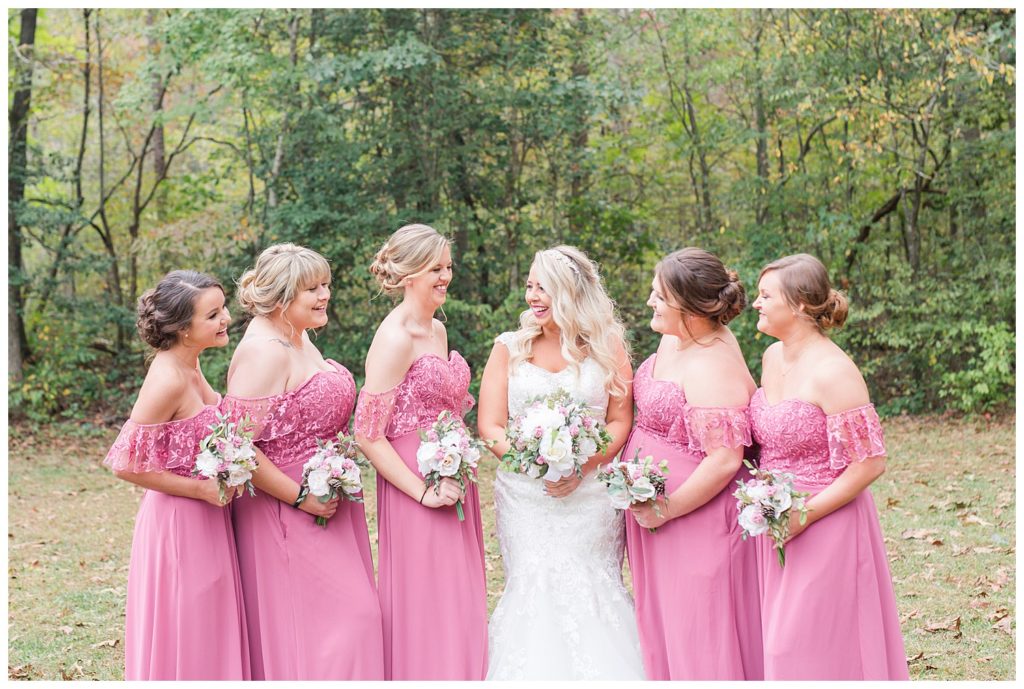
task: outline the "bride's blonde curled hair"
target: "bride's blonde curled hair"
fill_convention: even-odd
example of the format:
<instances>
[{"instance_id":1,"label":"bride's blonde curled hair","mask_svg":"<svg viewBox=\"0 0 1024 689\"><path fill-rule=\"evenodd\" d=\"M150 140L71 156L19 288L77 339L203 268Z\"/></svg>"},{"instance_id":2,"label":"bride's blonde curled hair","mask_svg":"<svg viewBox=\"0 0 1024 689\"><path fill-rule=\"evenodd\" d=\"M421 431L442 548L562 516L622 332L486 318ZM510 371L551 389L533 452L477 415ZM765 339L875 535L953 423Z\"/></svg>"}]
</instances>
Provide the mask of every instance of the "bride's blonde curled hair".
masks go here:
<instances>
[{"instance_id":1,"label":"bride's blonde curled hair","mask_svg":"<svg viewBox=\"0 0 1024 689\"><path fill-rule=\"evenodd\" d=\"M369 270L381 286L381 290L390 296L401 294L404 289L403 281L424 274L437 264L444 250L449 244L449 240L430 226L423 224L409 224L400 228L393 233L376 254Z\"/></svg>"},{"instance_id":2,"label":"bride's blonde curled hair","mask_svg":"<svg viewBox=\"0 0 1024 689\"><path fill-rule=\"evenodd\" d=\"M563 358L575 369L589 354L605 373L604 387L612 397L621 398L627 391L628 382L619 372L618 352L620 347L629 355L628 345L625 339L625 329L615 310L614 302L607 295L596 265L581 251L574 247L563 245L537 252L531 267L539 283L552 300L551 315L560 332L560 348ZM530 308L520 315L520 328L509 344L509 369L531 358L533 341L543 332Z\"/></svg>"}]
</instances>

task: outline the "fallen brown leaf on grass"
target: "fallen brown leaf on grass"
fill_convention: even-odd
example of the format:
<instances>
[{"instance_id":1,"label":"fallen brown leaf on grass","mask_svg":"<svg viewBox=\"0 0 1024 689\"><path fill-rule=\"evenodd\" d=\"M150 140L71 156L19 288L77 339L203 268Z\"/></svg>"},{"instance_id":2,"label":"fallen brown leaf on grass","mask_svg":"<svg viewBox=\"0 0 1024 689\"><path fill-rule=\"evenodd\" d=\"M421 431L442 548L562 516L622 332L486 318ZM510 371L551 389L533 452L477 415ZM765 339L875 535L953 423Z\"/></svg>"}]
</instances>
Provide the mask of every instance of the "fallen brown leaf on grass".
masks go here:
<instances>
[{"instance_id":1,"label":"fallen brown leaf on grass","mask_svg":"<svg viewBox=\"0 0 1024 689\"><path fill-rule=\"evenodd\" d=\"M28 680L32 679L32 674L33 668L31 664L27 664L25 665L9 666L8 673L9 679L14 680Z\"/></svg>"},{"instance_id":2,"label":"fallen brown leaf on grass","mask_svg":"<svg viewBox=\"0 0 1024 689\"><path fill-rule=\"evenodd\" d=\"M925 626L924 631L932 633L943 631L950 631L954 632L954 638L959 638L963 635L960 630L961 620L961 616L946 621Z\"/></svg>"},{"instance_id":3,"label":"fallen brown leaf on grass","mask_svg":"<svg viewBox=\"0 0 1024 689\"><path fill-rule=\"evenodd\" d=\"M995 625L994 623L991 628L995 630L1002 631L1011 636L1013 636L1013 628L1012 630L1013 621L1012 617L1007 616L998 621Z\"/></svg>"},{"instance_id":4,"label":"fallen brown leaf on grass","mask_svg":"<svg viewBox=\"0 0 1024 689\"><path fill-rule=\"evenodd\" d=\"M901 537L905 540L914 539L926 539L938 533L938 531L933 529L919 529L915 530L906 530L901 533Z\"/></svg>"},{"instance_id":5,"label":"fallen brown leaf on grass","mask_svg":"<svg viewBox=\"0 0 1024 689\"><path fill-rule=\"evenodd\" d=\"M119 642L119 639L109 639L90 646L95 649L103 647L108 647L112 648L116 647Z\"/></svg>"},{"instance_id":6,"label":"fallen brown leaf on grass","mask_svg":"<svg viewBox=\"0 0 1024 689\"><path fill-rule=\"evenodd\" d=\"M975 514L970 514L965 517L962 520L964 524L976 524L984 526L992 526L991 523L986 521Z\"/></svg>"},{"instance_id":7,"label":"fallen brown leaf on grass","mask_svg":"<svg viewBox=\"0 0 1024 689\"><path fill-rule=\"evenodd\" d=\"M988 615L987 619L991 622L996 622L1006 617L1009 613L1008 609L1004 607L1000 607L992 613Z\"/></svg>"}]
</instances>

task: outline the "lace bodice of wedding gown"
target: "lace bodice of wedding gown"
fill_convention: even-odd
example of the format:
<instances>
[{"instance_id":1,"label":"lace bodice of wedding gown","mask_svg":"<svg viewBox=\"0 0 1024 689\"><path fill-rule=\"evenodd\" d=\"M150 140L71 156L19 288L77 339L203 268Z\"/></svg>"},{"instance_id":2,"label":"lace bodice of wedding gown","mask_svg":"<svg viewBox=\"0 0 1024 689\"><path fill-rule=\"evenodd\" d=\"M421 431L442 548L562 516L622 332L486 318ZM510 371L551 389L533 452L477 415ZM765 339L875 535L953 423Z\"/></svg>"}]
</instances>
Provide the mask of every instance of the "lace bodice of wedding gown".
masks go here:
<instances>
[{"instance_id":1,"label":"lace bodice of wedding gown","mask_svg":"<svg viewBox=\"0 0 1024 689\"><path fill-rule=\"evenodd\" d=\"M506 577L504 593L489 623L489 660L488 679L605 680L643 679L643 672L632 600L621 579L625 539L623 514L610 506L605 489L590 472L574 492L563 499L545 495L542 479L499 471L494 485L498 535ZM508 378L508 407L510 416L521 412L530 400L562 388L594 408L603 421L609 400L603 384L605 374L594 360L588 358L578 365L553 373L528 362L520 362ZM513 334L505 333L496 340L506 345Z\"/></svg>"}]
</instances>

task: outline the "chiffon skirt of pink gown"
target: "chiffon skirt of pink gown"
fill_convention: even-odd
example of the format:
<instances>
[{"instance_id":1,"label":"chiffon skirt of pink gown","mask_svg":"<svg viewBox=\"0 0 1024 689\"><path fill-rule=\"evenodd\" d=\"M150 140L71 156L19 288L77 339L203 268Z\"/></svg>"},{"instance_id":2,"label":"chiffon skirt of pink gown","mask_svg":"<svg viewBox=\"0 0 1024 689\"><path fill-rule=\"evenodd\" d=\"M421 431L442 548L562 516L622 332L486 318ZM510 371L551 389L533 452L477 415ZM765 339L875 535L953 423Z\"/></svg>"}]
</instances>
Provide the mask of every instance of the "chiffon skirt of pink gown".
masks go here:
<instances>
[{"instance_id":1,"label":"chiffon skirt of pink gown","mask_svg":"<svg viewBox=\"0 0 1024 689\"><path fill-rule=\"evenodd\" d=\"M459 522L455 506L434 509L422 506L378 475L377 486L379 537L379 588L384 634L385 671L387 680L484 680L487 667L487 611L483 540L478 492L475 484L469 484L463 506L465 521ZM415 454L420 442L416 431L388 440L410 469L419 475Z\"/></svg>"},{"instance_id":2,"label":"chiffon skirt of pink gown","mask_svg":"<svg viewBox=\"0 0 1024 689\"><path fill-rule=\"evenodd\" d=\"M125 680L246 680L250 678L246 628L237 560L229 510L199 500L146 490L142 498L135 524L128 580L125 632Z\"/></svg>"},{"instance_id":3,"label":"chiffon skirt of pink gown","mask_svg":"<svg viewBox=\"0 0 1024 689\"><path fill-rule=\"evenodd\" d=\"M373 579L373 567L363 504L342 499L336 512L324 528L317 525L314 516L257 490L256 497L245 495L233 502L235 528L248 623L253 680L382 680L383 652L380 611ZM279 468L293 480L301 482L302 461Z\"/></svg>"},{"instance_id":4,"label":"chiffon skirt of pink gown","mask_svg":"<svg viewBox=\"0 0 1024 689\"><path fill-rule=\"evenodd\" d=\"M717 496L693 512L665 523L652 534L627 514L627 552L633 580L637 621L645 671L649 680L761 680L763 675L756 554L753 542L742 542L733 493L736 484L731 481ZM635 428L620 456L632 458L639 447L640 455L670 462L665 486L669 494L681 485L699 465L701 456L686 451L641 428Z\"/></svg>"},{"instance_id":5,"label":"chiffon skirt of pink gown","mask_svg":"<svg viewBox=\"0 0 1024 689\"><path fill-rule=\"evenodd\" d=\"M816 522L785 546L786 564L782 569L769 539L761 536L756 539L763 604L762 617L764 644L765 674L766 680L908 680L909 676L893 588L877 512L869 490L864 490L851 502ZM817 493L823 488L796 484L796 489Z\"/></svg>"}]
</instances>

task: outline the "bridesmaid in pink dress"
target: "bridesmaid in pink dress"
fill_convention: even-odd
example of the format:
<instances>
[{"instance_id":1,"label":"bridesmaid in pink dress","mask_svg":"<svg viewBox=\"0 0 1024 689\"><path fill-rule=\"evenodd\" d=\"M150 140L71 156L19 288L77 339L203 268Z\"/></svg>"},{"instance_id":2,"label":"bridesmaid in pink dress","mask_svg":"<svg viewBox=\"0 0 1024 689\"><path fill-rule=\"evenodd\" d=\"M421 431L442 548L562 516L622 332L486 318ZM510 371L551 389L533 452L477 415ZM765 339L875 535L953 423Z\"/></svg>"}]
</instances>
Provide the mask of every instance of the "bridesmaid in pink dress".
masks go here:
<instances>
[{"instance_id":1,"label":"bridesmaid in pink dress","mask_svg":"<svg viewBox=\"0 0 1024 689\"><path fill-rule=\"evenodd\" d=\"M377 471L379 587L384 633L385 677L389 680L483 680L487 665L487 613L483 541L478 493L475 484L469 483L464 493L455 481L446 477L436 489L428 489L417 467L418 430L430 427L444 409L462 416L474 403L468 392L471 371L458 352L448 353L446 329L433 315L444 302L453 271L448 241L427 225L408 225L397 230L378 253L370 269L387 293L404 295L400 304L381 322L366 358L366 383L360 394L355 423L357 440ZM454 504L461 499L466 520L459 522Z\"/></svg>"},{"instance_id":2,"label":"bridesmaid in pink dress","mask_svg":"<svg viewBox=\"0 0 1024 689\"><path fill-rule=\"evenodd\" d=\"M759 312L758 330L781 340L765 350L761 386L750 403L753 435L761 447L760 468L793 473L797 489L811 492L805 526L792 518L784 568L780 567L770 540L763 536L756 539L761 585L765 680L905 680L909 678L898 614L877 512L868 486L885 471L885 450L881 425L860 372L850 358L826 336L828 328L842 326L847 314L846 298L831 288L825 267L813 256L798 254L775 261L762 269L755 309Z\"/></svg>"},{"instance_id":3,"label":"bridesmaid in pink dress","mask_svg":"<svg viewBox=\"0 0 1024 689\"><path fill-rule=\"evenodd\" d=\"M751 444L747 405L755 386L735 338L726 326L746 305L745 293L734 272L727 271L716 256L694 247L671 253L656 266L649 305L654 311L650 327L663 335L658 351L641 364L633 380L637 423L620 457L632 459L637 453L670 463L666 486L668 501L659 500L658 512L649 504L631 507L635 519L627 519L627 550L633 578L638 626L646 676L653 680L758 680L762 678L761 645L755 550L742 540L732 496L736 478L743 475L743 447Z\"/></svg>"},{"instance_id":4,"label":"bridesmaid in pink dress","mask_svg":"<svg viewBox=\"0 0 1024 689\"><path fill-rule=\"evenodd\" d=\"M339 431L347 431L355 397L355 383L349 371L333 360L324 360L305 330L325 326L330 276L327 260L315 252L290 243L268 247L239 282L239 302L253 317L234 354L228 376L226 406L236 418L248 412L256 422L259 469L254 477L257 496L240 496L232 507L248 626L253 680L378 680L384 678L380 610L373 578L373 565L363 504L339 499L324 503L299 491L303 464L317 451L317 439L333 439ZM315 523L316 515L330 518L324 528Z\"/></svg>"},{"instance_id":5,"label":"bridesmaid in pink dress","mask_svg":"<svg viewBox=\"0 0 1024 689\"><path fill-rule=\"evenodd\" d=\"M131 413L104 461L118 477L146 488L136 517L128 579L125 631L125 680L249 680L249 662L238 566L229 512L220 500L217 482L191 476L201 439L209 433L208 425L218 423L215 413L220 397L206 381L199 366L199 354L208 347L224 347L228 342L227 327L230 322L222 286L209 276L192 271L173 271L139 299L137 325L142 338L157 350Z\"/></svg>"}]
</instances>

